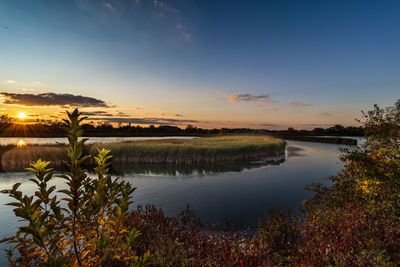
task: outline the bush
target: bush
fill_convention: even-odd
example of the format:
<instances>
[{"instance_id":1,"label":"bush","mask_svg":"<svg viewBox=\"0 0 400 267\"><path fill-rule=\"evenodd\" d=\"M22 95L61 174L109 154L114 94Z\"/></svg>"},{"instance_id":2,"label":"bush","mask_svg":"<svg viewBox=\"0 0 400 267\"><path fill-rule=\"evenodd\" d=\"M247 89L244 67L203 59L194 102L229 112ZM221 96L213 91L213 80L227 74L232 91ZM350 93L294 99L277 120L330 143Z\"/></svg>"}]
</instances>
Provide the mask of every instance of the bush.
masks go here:
<instances>
[{"instance_id":1,"label":"bush","mask_svg":"<svg viewBox=\"0 0 400 267\"><path fill-rule=\"evenodd\" d=\"M146 254L140 257L135 254L135 240L142 234L134 228L127 229L125 225L128 215L131 195L135 188L128 183L113 179L108 173L109 161L111 157L108 150L99 150L98 155L95 159L97 163L95 170L97 174L97 179L90 179L81 165L89 156L83 154L83 147L86 140L77 141L83 133L80 123L83 119L77 109L72 113L68 113L67 128L69 145L68 150L68 164L69 170L62 175L68 185L68 189L57 191L66 195L60 200L54 194L56 187L47 185L53 177L54 171L47 166L51 163L38 159L28 170L35 174L36 178L30 180L39 187L33 196L24 195L18 189L19 183L15 184L12 189L1 191L16 200L7 204L15 207L14 214L27 224L21 227L14 236L1 241L14 244L8 251L9 260L11 265L44 265L48 266L77 265L81 266L102 265L106 266L122 263L144 263L149 261L150 256ZM19 256L15 259L11 256L16 249Z\"/></svg>"}]
</instances>

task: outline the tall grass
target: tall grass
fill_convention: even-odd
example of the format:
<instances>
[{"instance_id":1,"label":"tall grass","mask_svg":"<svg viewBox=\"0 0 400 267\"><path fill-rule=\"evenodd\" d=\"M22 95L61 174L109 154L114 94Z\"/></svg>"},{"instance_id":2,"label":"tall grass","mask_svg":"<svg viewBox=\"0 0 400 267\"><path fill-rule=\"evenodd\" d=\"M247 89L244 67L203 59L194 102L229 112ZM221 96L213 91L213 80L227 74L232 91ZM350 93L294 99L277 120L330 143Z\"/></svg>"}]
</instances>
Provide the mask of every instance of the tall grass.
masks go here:
<instances>
[{"instance_id":1,"label":"tall grass","mask_svg":"<svg viewBox=\"0 0 400 267\"><path fill-rule=\"evenodd\" d=\"M90 154L94 154L100 146L111 150L113 155L113 161L120 163L182 163L186 164L201 163L213 163L225 161L246 160L258 159L262 157L283 155L285 151L285 147L286 143L282 140L266 136L251 136L246 135L242 136L228 136L199 138L187 140L159 140L103 144L96 144L91 146Z\"/></svg>"},{"instance_id":2,"label":"tall grass","mask_svg":"<svg viewBox=\"0 0 400 267\"><path fill-rule=\"evenodd\" d=\"M51 167L55 167L59 168L63 165L63 161L67 160L67 153L66 149L64 145L28 145L30 146L18 147L13 147L7 151L2 154L1 159L1 167L2 171L21 171L30 166L31 163L36 161L39 159L52 159Z\"/></svg>"},{"instance_id":3,"label":"tall grass","mask_svg":"<svg viewBox=\"0 0 400 267\"><path fill-rule=\"evenodd\" d=\"M254 136L245 135L241 136L231 136L209 137L192 139L164 140L155 140L101 144L92 144L85 146L91 156L97 154L97 149L105 147L112 150L113 162L118 164L137 163L154 163L197 164L231 162L241 160L245 161L259 159L265 157L283 155L285 152L285 147L286 143L282 140L266 136ZM3 171L18 171L23 170L33 162L39 159L52 159L52 167L56 168L65 167L63 162L67 157L65 147L61 145L43 145L37 146L13 147L2 154L1 161L1 166ZM93 160L88 163L94 166Z\"/></svg>"}]
</instances>

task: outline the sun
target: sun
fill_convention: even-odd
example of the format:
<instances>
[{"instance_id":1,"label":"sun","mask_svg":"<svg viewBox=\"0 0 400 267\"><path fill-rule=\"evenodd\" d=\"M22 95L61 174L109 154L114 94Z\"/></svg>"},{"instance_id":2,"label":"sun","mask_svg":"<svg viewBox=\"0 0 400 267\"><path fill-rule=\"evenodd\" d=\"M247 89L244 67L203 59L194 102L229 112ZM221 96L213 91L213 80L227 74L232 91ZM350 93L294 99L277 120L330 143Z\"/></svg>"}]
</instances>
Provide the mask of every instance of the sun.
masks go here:
<instances>
[{"instance_id":1,"label":"sun","mask_svg":"<svg viewBox=\"0 0 400 267\"><path fill-rule=\"evenodd\" d=\"M25 113L21 112L17 115L19 119L25 119L27 116Z\"/></svg>"}]
</instances>

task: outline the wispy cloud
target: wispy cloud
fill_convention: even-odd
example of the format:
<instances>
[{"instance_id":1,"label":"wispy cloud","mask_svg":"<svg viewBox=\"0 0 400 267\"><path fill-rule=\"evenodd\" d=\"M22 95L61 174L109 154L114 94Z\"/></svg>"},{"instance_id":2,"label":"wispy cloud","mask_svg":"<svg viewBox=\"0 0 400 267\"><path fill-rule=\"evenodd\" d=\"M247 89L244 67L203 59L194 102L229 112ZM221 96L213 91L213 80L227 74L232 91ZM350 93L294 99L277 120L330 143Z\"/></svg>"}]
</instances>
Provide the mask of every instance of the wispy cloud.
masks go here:
<instances>
[{"instance_id":1,"label":"wispy cloud","mask_svg":"<svg viewBox=\"0 0 400 267\"><path fill-rule=\"evenodd\" d=\"M105 101L97 99L92 97L88 97L79 95L65 94L48 93L34 94L23 94L2 92L0 93L4 98L3 104L12 104L28 106L60 106L64 107L68 106L87 107L109 107Z\"/></svg>"},{"instance_id":2,"label":"wispy cloud","mask_svg":"<svg viewBox=\"0 0 400 267\"><path fill-rule=\"evenodd\" d=\"M127 19L132 20L136 23L141 23L145 22L135 20L143 15L148 19L150 24L153 25L155 20L159 23L161 28L166 29L165 33L168 38L173 37L173 39L178 39L182 41L189 42L193 40L193 35L190 30L190 28L184 15L180 8L178 8L176 2L160 0L105 0L101 1L95 0L74 0L77 7L81 10L87 12L97 13L102 16L125 16ZM142 14L139 16L136 14Z\"/></svg>"},{"instance_id":3,"label":"wispy cloud","mask_svg":"<svg viewBox=\"0 0 400 267\"><path fill-rule=\"evenodd\" d=\"M117 116L122 117L129 117L129 115L123 112L119 111L118 113L117 111Z\"/></svg>"},{"instance_id":4,"label":"wispy cloud","mask_svg":"<svg viewBox=\"0 0 400 267\"><path fill-rule=\"evenodd\" d=\"M38 81L34 81L33 84L38 85L42 85L42 83Z\"/></svg>"},{"instance_id":5,"label":"wispy cloud","mask_svg":"<svg viewBox=\"0 0 400 267\"><path fill-rule=\"evenodd\" d=\"M300 107L304 107L311 106L311 104L309 104L302 102L298 101L295 101L288 103L293 106Z\"/></svg>"},{"instance_id":6,"label":"wispy cloud","mask_svg":"<svg viewBox=\"0 0 400 267\"><path fill-rule=\"evenodd\" d=\"M14 80L7 80L6 82L10 84L14 84L17 82Z\"/></svg>"},{"instance_id":7,"label":"wispy cloud","mask_svg":"<svg viewBox=\"0 0 400 267\"><path fill-rule=\"evenodd\" d=\"M103 2L102 5L106 8L111 11L114 11L114 9L113 5L109 2Z\"/></svg>"},{"instance_id":8,"label":"wispy cloud","mask_svg":"<svg viewBox=\"0 0 400 267\"><path fill-rule=\"evenodd\" d=\"M172 23L172 26L175 30L180 36L181 39L185 41L191 41L193 36L192 35L189 31L187 26L184 22L183 16L181 10L175 7L171 4L160 0L153 0L153 5L156 16L160 19L166 20L170 23Z\"/></svg>"},{"instance_id":9,"label":"wispy cloud","mask_svg":"<svg viewBox=\"0 0 400 267\"><path fill-rule=\"evenodd\" d=\"M274 103L278 103L278 101L272 100L268 94L253 95L251 94L231 94L220 92L217 93L222 96L227 100L230 102L255 102Z\"/></svg>"},{"instance_id":10,"label":"wispy cloud","mask_svg":"<svg viewBox=\"0 0 400 267\"><path fill-rule=\"evenodd\" d=\"M100 116L109 117L113 117L114 115L105 111L91 111L89 112L82 112L83 115L88 116Z\"/></svg>"},{"instance_id":11,"label":"wispy cloud","mask_svg":"<svg viewBox=\"0 0 400 267\"><path fill-rule=\"evenodd\" d=\"M160 17L167 16L175 15L180 13L180 10L174 7L168 3L158 0L153 0L154 7L156 8Z\"/></svg>"},{"instance_id":12,"label":"wispy cloud","mask_svg":"<svg viewBox=\"0 0 400 267\"><path fill-rule=\"evenodd\" d=\"M25 91L37 91L37 89L33 88L19 88L20 90Z\"/></svg>"},{"instance_id":13,"label":"wispy cloud","mask_svg":"<svg viewBox=\"0 0 400 267\"><path fill-rule=\"evenodd\" d=\"M323 112L319 114L324 117L329 117L334 115L328 112Z\"/></svg>"}]
</instances>

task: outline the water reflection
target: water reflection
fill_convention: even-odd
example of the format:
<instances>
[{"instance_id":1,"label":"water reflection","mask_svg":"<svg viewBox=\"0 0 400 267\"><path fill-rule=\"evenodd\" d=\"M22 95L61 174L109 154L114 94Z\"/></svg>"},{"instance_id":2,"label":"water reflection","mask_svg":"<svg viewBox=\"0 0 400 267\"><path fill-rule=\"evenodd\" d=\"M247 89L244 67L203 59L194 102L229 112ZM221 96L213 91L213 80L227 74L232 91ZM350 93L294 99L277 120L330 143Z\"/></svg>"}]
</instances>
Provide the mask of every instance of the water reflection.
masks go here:
<instances>
[{"instance_id":1,"label":"water reflection","mask_svg":"<svg viewBox=\"0 0 400 267\"><path fill-rule=\"evenodd\" d=\"M285 162L285 155L280 157L272 157L261 159L257 161L247 162L233 162L217 164L198 164L194 165L182 164L133 164L129 165L123 164L113 164L112 170L115 174L124 176L136 174L151 176L194 176L228 172L240 172L248 170L270 166L277 166Z\"/></svg>"},{"instance_id":2,"label":"water reflection","mask_svg":"<svg viewBox=\"0 0 400 267\"><path fill-rule=\"evenodd\" d=\"M295 146L288 146L286 150L287 157L301 157L306 156L305 149L301 147Z\"/></svg>"}]
</instances>

